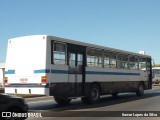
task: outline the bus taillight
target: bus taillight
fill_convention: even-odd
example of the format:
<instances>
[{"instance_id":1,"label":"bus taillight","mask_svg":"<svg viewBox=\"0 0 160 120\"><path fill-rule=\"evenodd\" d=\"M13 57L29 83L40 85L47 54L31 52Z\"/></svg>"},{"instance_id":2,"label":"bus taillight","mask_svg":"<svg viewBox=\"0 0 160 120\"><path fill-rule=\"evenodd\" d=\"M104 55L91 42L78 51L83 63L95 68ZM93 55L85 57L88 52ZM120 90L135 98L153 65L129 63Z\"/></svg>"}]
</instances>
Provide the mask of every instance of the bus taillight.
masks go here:
<instances>
[{"instance_id":1,"label":"bus taillight","mask_svg":"<svg viewBox=\"0 0 160 120\"><path fill-rule=\"evenodd\" d=\"M4 80L5 83L8 83L8 77L5 77Z\"/></svg>"},{"instance_id":2,"label":"bus taillight","mask_svg":"<svg viewBox=\"0 0 160 120\"><path fill-rule=\"evenodd\" d=\"M46 76L42 76L41 78L41 82L44 83L48 82L47 81L47 77Z\"/></svg>"}]
</instances>

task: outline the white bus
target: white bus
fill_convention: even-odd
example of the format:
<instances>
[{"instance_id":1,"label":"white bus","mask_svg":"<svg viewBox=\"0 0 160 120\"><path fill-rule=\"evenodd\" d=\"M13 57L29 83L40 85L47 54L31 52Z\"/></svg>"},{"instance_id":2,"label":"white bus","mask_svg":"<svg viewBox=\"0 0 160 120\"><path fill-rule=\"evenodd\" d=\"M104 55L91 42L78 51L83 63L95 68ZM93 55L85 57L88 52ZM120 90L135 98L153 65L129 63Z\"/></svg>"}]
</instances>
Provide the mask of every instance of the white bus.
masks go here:
<instances>
[{"instance_id":1,"label":"white bus","mask_svg":"<svg viewBox=\"0 0 160 120\"><path fill-rule=\"evenodd\" d=\"M153 67L152 70L152 78L153 76L152 83L155 85L159 85L160 83L160 67Z\"/></svg>"},{"instance_id":2,"label":"white bus","mask_svg":"<svg viewBox=\"0 0 160 120\"><path fill-rule=\"evenodd\" d=\"M65 104L70 103L71 99L81 97L82 102L87 103L94 103L100 100L100 95L111 94L116 97L118 93L127 92L135 92L139 96L143 95L145 89L152 89L152 72L151 57L147 55L143 55L136 53L100 46L76 41L52 36L44 35L34 35L32 36L27 36L10 39L8 42L7 56L6 60L5 83L5 93L24 94L40 94L45 95L54 96L56 102L60 104Z\"/></svg>"},{"instance_id":3,"label":"white bus","mask_svg":"<svg viewBox=\"0 0 160 120\"><path fill-rule=\"evenodd\" d=\"M4 79L5 67L5 63L0 63L0 88L3 88L4 86Z\"/></svg>"}]
</instances>

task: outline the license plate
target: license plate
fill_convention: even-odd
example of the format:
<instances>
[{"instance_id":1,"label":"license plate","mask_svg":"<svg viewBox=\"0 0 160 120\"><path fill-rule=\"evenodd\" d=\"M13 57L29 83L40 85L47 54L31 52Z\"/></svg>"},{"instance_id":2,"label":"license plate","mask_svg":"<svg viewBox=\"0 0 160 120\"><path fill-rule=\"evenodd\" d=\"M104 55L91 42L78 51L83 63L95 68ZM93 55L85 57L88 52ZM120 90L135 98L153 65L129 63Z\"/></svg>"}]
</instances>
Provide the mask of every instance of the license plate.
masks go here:
<instances>
[{"instance_id":1,"label":"license plate","mask_svg":"<svg viewBox=\"0 0 160 120\"><path fill-rule=\"evenodd\" d=\"M20 78L20 83L27 83L28 82L28 78Z\"/></svg>"}]
</instances>

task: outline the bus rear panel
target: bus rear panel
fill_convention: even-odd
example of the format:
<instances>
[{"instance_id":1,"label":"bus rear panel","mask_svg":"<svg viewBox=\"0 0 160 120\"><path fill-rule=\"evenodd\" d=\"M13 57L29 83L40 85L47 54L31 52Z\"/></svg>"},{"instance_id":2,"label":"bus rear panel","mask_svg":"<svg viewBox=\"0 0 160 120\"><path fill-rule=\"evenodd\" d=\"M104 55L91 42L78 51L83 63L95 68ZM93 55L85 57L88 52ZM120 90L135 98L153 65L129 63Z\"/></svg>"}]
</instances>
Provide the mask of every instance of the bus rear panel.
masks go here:
<instances>
[{"instance_id":1,"label":"bus rear panel","mask_svg":"<svg viewBox=\"0 0 160 120\"><path fill-rule=\"evenodd\" d=\"M12 39L11 38L8 42L7 56L6 61L5 80L5 93L27 94L44 94L49 95L48 89L45 87L47 83L47 72L45 71L46 67L46 41L47 37L45 36L25 36L27 37L23 37Z\"/></svg>"}]
</instances>

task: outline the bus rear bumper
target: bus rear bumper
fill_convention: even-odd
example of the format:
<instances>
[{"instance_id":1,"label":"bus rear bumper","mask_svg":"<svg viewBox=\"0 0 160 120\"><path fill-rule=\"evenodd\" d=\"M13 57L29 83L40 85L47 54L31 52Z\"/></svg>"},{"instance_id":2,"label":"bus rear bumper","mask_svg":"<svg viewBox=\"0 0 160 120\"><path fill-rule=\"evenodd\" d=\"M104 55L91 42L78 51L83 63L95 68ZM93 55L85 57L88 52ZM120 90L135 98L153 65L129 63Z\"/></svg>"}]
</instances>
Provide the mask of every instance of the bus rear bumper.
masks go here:
<instances>
[{"instance_id":1,"label":"bus rear bumper","mask_svg":"<svg viewBox=\"0 0 160 120\"><path fill-rule=\"evenodd\" d=\"M5 87L5 93L12 94L32 94L45 95L49 95L49 88L41 87L39 88L35 87L37 88L33 87L28 87L30 88L22 87L24 88L20 87Z\"/></svg>"}]
</instances>

